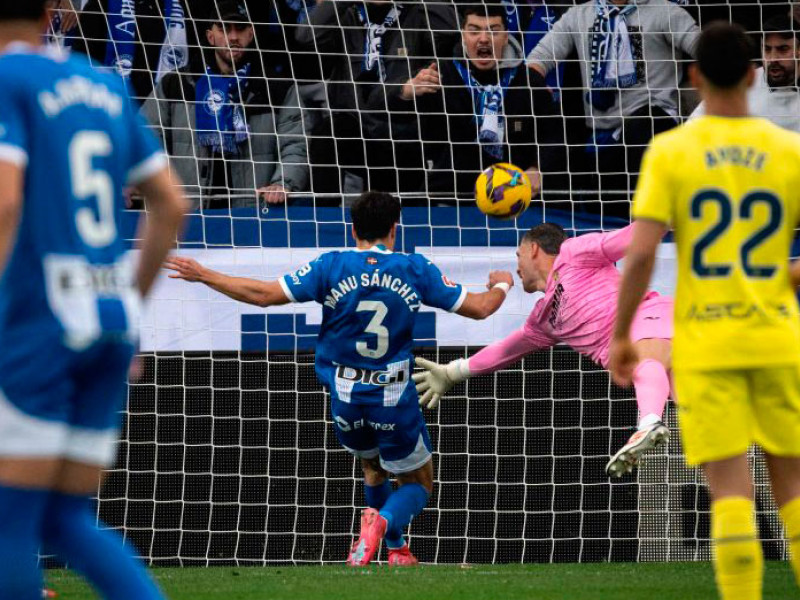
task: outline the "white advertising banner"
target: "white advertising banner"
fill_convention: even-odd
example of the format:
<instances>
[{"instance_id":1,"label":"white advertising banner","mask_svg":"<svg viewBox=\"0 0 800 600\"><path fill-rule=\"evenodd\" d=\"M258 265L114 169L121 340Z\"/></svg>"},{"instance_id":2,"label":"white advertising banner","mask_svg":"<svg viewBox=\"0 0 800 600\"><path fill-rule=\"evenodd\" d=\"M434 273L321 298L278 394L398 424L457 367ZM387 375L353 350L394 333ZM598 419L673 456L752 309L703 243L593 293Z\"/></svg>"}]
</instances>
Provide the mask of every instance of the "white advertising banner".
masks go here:
<instances>
[{"instance_id":1,"label":"white advertising banner","mask_svg":"<svg viewBox=\"0 0 800 600\"><path fill-rule=\"evenodd\" d=\"M201 284L168 278L166 270L159 279L147 304L142 322L141 351L211 351L238 350L242 348L242 316L270 314L304 315L307 326L320 325L322 309L316 303L293 304L265 309L237 302ZM483 321L474 321L436 309L423 308L421 312L435 312L436 344L440 346L483 346L504 337L520 326L541 294L527 294L522 290L516 277L516 247L436 247L416 249L437 264L444 274L475 292L485 289L488 273L493 270L507 270L514 273L516 283L502 307L495 315ZM180 254L197 260L208 267L231 275L266 280L272 280L303 265L322 253L337 248L281 249L259 248L234 248L230 249L182 250ZM675 268L675 249L673 244L662 244L657 262L653 288L662 293L671 294L674 288Z\"/></svg>"}]
</instances>

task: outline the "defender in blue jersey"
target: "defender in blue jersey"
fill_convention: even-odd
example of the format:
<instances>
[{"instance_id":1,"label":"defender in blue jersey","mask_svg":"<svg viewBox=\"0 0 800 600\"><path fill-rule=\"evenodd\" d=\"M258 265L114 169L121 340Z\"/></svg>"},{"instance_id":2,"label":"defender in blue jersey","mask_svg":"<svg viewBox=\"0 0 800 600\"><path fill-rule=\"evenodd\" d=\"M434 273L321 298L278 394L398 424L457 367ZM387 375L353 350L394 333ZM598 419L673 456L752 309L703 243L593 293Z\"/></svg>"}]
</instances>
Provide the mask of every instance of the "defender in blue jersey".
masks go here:
<instances>
[{"instance_id":1,"label":"defender in blue jersey","mask_svg":"<svg viewBox=\"0 0 800 600\"><path fill-rule=\"evenodd\" d=\"M125 376L132 356L141 298L149 289L175 237L186 201L171 187L164 156L153 137L143 129L120 78L95 72L84 59L63 57L39 45L49 20L45 0L0 3L0 319L0 600L33 600L42 597L37 552L42 547L85 575L103 597L118 600L151 600L163 597L116 533L99 530L90 499L97 490L102 470L112 461L125 398ZM151 216L140 236L142 243L139 264L131 262L119 230L124 186L137 184L147 198Z\"/></svg>"},{"instance_id":2,"label":"defender in blue jersey","mask_svg":"<svg viewBox=\"0 0 800 600\"><path fill-rule=\"evenodd\" d=\"M437 267L421 255L393 253L397 224L400 219L400 202L386 193L366 192L351 206L355 250L326 252L312 262L272 283L226 276L201 266L193 259L174 257L165 264L177 273L170 276L200 282L235 299L260 306L313 301L321 304L323 313L315 363L318 378L330 391L335 432L342 446L361 459L365 480L365 496L369 507L362 512L360 537L355 541L347 562L354 567L370 563L384 537L389 549L389 564L399 565L417 564L403 537L403 530L423 509L433 488L431 445L415 387L411 381L413 329L418 310L424 304L476 319L486 318L499 308L514 280L509 272L491 272L487 292L473 294L444 277ZM399 488L394 492L389 480L389 473L395 473Z\"/></svg>"}]
</instances>

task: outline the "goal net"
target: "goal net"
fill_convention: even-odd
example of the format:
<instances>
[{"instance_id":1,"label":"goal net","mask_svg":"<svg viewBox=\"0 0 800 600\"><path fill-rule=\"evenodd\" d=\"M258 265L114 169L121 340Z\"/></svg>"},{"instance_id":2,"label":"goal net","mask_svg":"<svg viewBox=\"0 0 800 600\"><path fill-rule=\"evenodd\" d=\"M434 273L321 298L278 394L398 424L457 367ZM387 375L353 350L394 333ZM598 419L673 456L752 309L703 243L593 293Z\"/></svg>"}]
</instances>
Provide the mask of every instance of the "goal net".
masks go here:
<instances>
[{"instance_id":1,"label":"goal net","mask_svg":"<svg viewBox=\"0 0 800 600\"><path fill-rule=\"evenodd\" d=\"M229 274L272 280L327 250L351 246L348 204L362 188L383 188L399 193L404 203L398 250L428 255L448 276L479 292L490 269L516 270L515 248L521 233L544 220L560 223L573 235L625 225L638 162L634 146L648 143L639 128L684 120L695 107L683 75L687 57L674 12L667 31L648 30L659 11L683 10L698 24L721 17L739 21L757 36L766 20L788 11L784 4L650 0L627 16L631 58L614 60L634 78L667 73L650 86L630 85L652 96L634 115L608 119L611 109L589 99L584 77L598 61L574 43L535 89L496 78L494 86L464 78L469 115L460 114L455 82L402 100L402 82L388 75L407 69L411 77L434 62L443 81L455 53L469 51L457 13L461 3L404 2L375 16L365 4L324 1L155 3L157 14L140 2L83 1L78 28L53 38L113 69L125 58L133 94L168 151L194 205L178 252ZM153 565L333 563L344 561L365 502L359 464L335 441L326 394L314 375L314 351L322 313L317 305L292 305L266 310L234 302L200 285L162 278L157 284L143 324L138 376L131 380L118 459L98 494L98 518L122 532ZM606 372L568 348L561 346L531 355L499 373L474 378L454 389L435 411L425 412L435 450L435 489L427 507L409 529L412 550L425 563L700 560L709 558L709 502L700 473L684 466L673 405L665 416L673 436L667 448L646 457L637 473L609 482L603 466L634 430L637 414L631 392L612 385ZM480 323L424 308L415 331L416 354L441 362L468 355L518 328L537 300L516 287L499 313ZM543 192L517 221L494 221L477 212L462 181L475 179L483 159L477 138L493 135L490 153L541 169ZM505 2L515 73L529 73L523 62L574 3ZM244 6L253 37L247 71L220 81L208 76L220 67L215 38L231 7ZM784 558L786 552L761 459L753 453L760 532L768 558ZM656 286L666 294L674 288L674 249L663 245ZM165 43L185 75L156 78ZM124 224L131 240L145 207L135 199ZM668 53L649 57L650 39L672 35ZM506 88L502 130L497 128L496 86ZM477 44L479 59L499 35L495 32ZM348 110L347 93L362 94L362 85L371 89ZM333 17L321 24L313 14L332 6ZM246 36L248 27L236 21L228 36ZM246 43L223 38L229 56ZM134 38L118 33L135 21Z\"/></svg>"}]
</instances>

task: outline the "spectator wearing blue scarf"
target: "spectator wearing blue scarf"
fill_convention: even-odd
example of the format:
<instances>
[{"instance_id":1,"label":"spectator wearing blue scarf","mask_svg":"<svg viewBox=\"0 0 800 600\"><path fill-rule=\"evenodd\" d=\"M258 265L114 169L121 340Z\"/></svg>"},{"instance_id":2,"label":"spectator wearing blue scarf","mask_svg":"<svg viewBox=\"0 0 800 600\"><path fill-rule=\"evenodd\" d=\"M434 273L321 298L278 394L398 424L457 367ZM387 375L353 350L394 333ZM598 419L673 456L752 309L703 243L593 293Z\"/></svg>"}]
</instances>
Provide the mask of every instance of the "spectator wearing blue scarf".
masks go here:
<instances>
[{"instance_id":1,"label":"spectator wearing blue scarf","mask_svg":"<svg viewBox=\"0 0 800 600\"><path fill-rule=\"evenodd\" d=\"M143 115L156 127L164 142L173 168L188 187L188 196L202 200L199 206L207 207L250 206L259 196L266 204L287 202L289 192L305 191L308 178L308 162L300 102L296 86L291 80L275 77L273 72L261 73L261 61L251 60L254 28L243 0L218 0L209 18L205 32L208 49L205 68L194 66L181 72L167 74L143 107Z\"/></svg>"},{"instance_id":2,"label":"spectator wearing blue scarf","mask_svg":"<svg viewBox=\"0 0 800 600\"><path fill-rule=\"evenodd\" d=\"M315 191L344 192L353 197L364 189L397 192L417 191L424 174L417 115L412 111L393 110L387 105L411 75L431 62L432 57L446 55L453 46L452 33L456 28L454 14L446 3L437 2L370 0L362 2L321 0L310 14L308 24L297 26L297 41L306 53L318 53L325 77L329 112L313 132L312 149Z\"/></svg>"},{"instance_id":3,"label":"spectator wearing blue scarf","mask_svg":"<svg viewBox=\"0 0 800 600\"><path fill-rule=\"evenodd\" d=\"M429 171L426 191L430 193L473 198L475 179L481 170L496 162L511 162L526 170L538 192L541 172L546 172L545 181L549 184L549 177L564 168L563 123L552 101L544 79L525 68L522 49L517 39L508 34L505 6L476 4L462 8L461 40L448 59L432 63L408 80L394 102L393 106L414 106L422 114L420 128L425 144L425 155Z\"/></svg>"},{"instance_id":4,"label":"spectator wearing blue scarf","mask_svg":"<svg viewBox=\"0 0 800 600\"><path fill-rule=\"evenodd\" d=\"M679 117L679 90L685 64L693 54L699 28L688 11L671 0L587 0L567 10L527 56L528 66L545 77L576 52L581 73L585 119L588 141L582 159L583 169L572 163L572 171L582 170L593 175L571 186L585 189L587 198L601 196L603 213L628 218L629 196L635 188L644 151L652 137L677 125Z\"/></svg>"}]
</instances>

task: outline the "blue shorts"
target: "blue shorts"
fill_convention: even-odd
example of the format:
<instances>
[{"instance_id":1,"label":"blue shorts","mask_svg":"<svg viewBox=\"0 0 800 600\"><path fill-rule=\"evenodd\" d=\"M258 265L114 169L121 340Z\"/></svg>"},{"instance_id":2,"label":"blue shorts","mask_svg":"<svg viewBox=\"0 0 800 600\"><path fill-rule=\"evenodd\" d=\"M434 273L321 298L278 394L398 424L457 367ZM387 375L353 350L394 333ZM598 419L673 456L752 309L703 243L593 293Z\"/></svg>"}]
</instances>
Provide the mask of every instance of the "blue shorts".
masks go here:
<instances>
[{"instance_id":1,"label":"blue shorts","mask_svg":"<svg viewBox=\"0 0 800 600\"><path fill-rule=\"evenodd\" d=\"M332 395L332 416L337 437L342 446L357 457L364 458L372 458L379 457L382 466L386 471L397 474L411 472L425 465L431 458L431 442L423 416L415 394L404 394L400 402L394 406L355 404L343 402Z\"/></svg>"},{"instance_id":2,"label":"blue shorts","mask_svg":"<svg viewBox=\"0 0 800 600\"><path fill-rule=\"evenodd\" d=\"M126 376L133 353L132 345L121 342L99 342L85 350L76 353L59 344L39 345L27 353L25 364L16 369L5 363L0 370L0 456L24 458L61 457L93 465L108 466L113 462L126 399Z\"/></svg>"}]
</instances>

